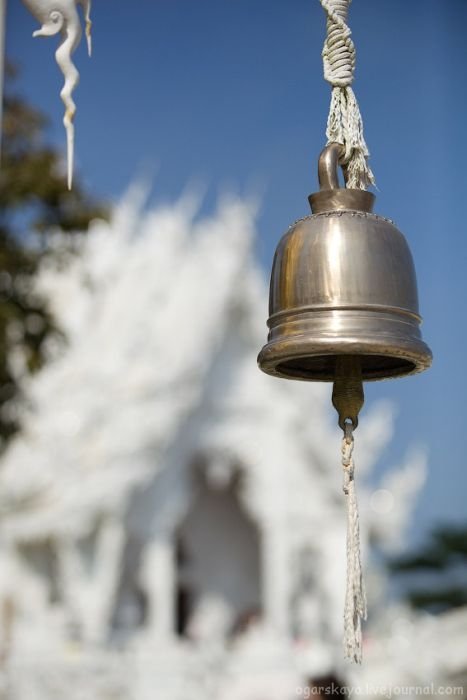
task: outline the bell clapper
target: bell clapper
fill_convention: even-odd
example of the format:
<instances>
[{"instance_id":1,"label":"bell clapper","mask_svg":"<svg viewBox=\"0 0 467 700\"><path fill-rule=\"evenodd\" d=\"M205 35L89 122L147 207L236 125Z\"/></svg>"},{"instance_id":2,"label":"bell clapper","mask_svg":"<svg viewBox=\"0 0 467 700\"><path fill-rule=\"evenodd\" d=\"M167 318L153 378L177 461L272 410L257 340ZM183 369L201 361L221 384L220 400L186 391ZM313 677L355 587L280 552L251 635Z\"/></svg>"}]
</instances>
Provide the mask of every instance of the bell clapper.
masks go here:
<instances>
[{"instance_id":1,"label":"bell clapper","mask_svg":"<svg viewBox=\"0 0 467 700\"><path fill-rule=\"evenodd\" d=\"M360 358L356 356L344 355L336 357L335 374L332 397L332 402L338 413L339 418L338 422L344 433L342 444L343 489L347 502L347 575L344 614L344 644L345 656L357 663L362 663L362 636L361 623L367 615L365 590L362 571L360 548L360 535L358 505L355 491L353 454L354 444L353 433L358 424L358 416L364 402L364 397Z\"/></svg>"},{"instance_id":2,"label":"bell clapper","mask_svg":"<svg viewBox=\"0 0 467 700\"><path fill-rule=\"evenodd\" d=\"M358 415L364 403L364 397L361 366L361 361L358 356L348 355L343 355L336 358L334 379L332 397L332 402L339 416L339 425L345 433L346 427L346 421L350 421L354 430L358 425Z\"/></svg>"}]
</instances>

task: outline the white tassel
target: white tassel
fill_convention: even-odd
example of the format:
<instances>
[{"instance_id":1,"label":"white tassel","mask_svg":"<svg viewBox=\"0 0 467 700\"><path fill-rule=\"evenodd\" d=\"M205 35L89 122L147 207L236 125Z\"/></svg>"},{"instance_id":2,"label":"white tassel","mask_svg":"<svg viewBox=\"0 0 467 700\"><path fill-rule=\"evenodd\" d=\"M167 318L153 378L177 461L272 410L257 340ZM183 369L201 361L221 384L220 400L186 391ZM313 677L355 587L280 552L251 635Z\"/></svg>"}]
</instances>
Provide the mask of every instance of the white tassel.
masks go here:
<instances>
[{"instance_id":1,"label":"white tassel","mask_svg":"<svg viewBox=\"0 0 467 700\"><path fill-rule=\"evenodd\" d=\"M362 622L367 616L367 607L365 590L362 572L360 548L360 535L358 505L355 491L353 454L354 440L350 423L346 428L345 435L342 442L342 463L344 471L344 482L343 489L347 499L347 573L346 592L344 612L344 649L345 657L350 659L356 663L362 663Z\"/></svg>"},{"instance_id":2,"label":"white tassel","mask_svg":"<svg viewBox=\"0 0 467 700\"><path fill-rule=\"evenodd\" d=\"M375 183L373 174L368 164L369 152L363 134L363 122L355 95L351 87L333 87L326 133L328 143L335 142L342 144L345 150L342 162L345 166L347 174L346 181L346 187L354 189L365 189L370 185Z\"/></svg>"}]
</instances>

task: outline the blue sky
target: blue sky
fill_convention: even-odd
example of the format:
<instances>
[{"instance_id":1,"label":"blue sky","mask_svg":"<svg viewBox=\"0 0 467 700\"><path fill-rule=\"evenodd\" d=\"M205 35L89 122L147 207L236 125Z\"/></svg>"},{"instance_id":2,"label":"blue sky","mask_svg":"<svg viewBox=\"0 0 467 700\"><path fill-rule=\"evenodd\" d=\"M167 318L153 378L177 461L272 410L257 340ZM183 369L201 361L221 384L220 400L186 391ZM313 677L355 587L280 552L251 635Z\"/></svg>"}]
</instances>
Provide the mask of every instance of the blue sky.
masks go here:
<instances>
[{"instance_id":1,"label":"blue sky","mask_svg":"<svg viewBox=\"0 0 467 700\"><path fill-rule=\"evenodd\" d=\"M324 37L324 16L317 0L141 0L134 2L94 0L93 17L94 56L89 61L83 44L75 55L82 79L75 95L77 106L77 167L86 185L99 195L115 201L138 175L149 170L155 172L154 201L175 199L191 181L207 183L206 207L212 206L218 192L230 188L241 193L263 192L256 254L268 275L276 242L287 225L308 212L307 195L316 189L316 159L324 143L324 131L329 102L329 87L322 78L321 50ZM367 402L386 396L399 406L395 439L380 466L380 471L398 462L410 444L427 444L430 452L430 474L417 508L412 537L418 540L434 522L465 519L467 482L464 435L467 430L466 333L467 195L467 80L467 0L353 0L349 18L357 51L356 92L364 118L366 139L372 154L371 164L378 184L376 211L393 219L409 240L417 268L424 335L436 357L432 369L421 376L366 386ZM65 139L62 126L61 77L53 58L55 39L31 39L36 23L18 0L8 0L7 52L22 68L17 88L51 117L50 139L64 149Z\"/></svg>"}]
</instances>

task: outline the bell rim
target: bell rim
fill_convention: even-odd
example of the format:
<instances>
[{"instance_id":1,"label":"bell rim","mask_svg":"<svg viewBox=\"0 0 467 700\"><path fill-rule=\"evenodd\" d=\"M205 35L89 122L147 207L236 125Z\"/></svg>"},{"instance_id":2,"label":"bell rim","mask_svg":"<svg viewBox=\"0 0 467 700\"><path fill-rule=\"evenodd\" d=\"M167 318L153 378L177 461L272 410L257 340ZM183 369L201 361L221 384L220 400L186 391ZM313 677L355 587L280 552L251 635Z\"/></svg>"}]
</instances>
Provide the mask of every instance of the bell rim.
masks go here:
<instances>
[{"instance_id":1,"label":"bell rim","mask_svg":"<svg viewBox=\"0 0 467 700\"><path fill-rule=\"evenodd\" d=\"M430 349L424 340L413 338L409 341L395 337L391 339L386 336L385 339L368 341L351 339L346 340L341 338L338 343L333 339L322 339L311 342L307 339L283 340L285 339L272 340L263 347L258 356L258 366L265 373L271 376L301 381L318 382L334 382L334 373L329 373L322 375L313 372L300 374L299 369L295 373L289 370L283 371L285 363L306 358L315 358L345 355L357 355L363 357L382 357L405 361L407 365L376 371L363 371L362 381L381 381L408 376L421 373L431 366L433 357Z\"/></svg>"}]
</instances>

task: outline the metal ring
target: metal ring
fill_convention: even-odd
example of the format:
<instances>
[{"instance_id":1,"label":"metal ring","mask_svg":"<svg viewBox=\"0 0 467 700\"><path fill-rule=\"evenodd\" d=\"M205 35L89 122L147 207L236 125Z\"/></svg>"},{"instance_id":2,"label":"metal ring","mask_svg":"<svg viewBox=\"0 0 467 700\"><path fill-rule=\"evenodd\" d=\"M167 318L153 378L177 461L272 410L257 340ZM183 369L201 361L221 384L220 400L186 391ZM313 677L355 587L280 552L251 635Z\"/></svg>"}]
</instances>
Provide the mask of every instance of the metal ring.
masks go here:
<instances>
[{"instance_id":1,"label":"metal ring","mask_svg":"<svg viewBox=\"0 0 467 700\"><path fill-rule=\"evenodd\" d=\"M353 431L358 427L358 417L352 417L348 416L344 418L339 418L339 425L343 431L346 439L351 439Z\"/></svg>"},{"instance_id":2,"label":"metal ring","mask_svg":"<svg viewBox=\"0 0 467 700\"><path fill-rule=\"evenodd\" d=\"M340 161L344 154L344 147L340 144L336 142L332 142L323 149L319 157L318 164L318 177L321 190L340 189L338 175L338 168ZM345 167L341 166L345 182L347 182L346 174L347 170Z\"/></svg>"}]
</instances>

